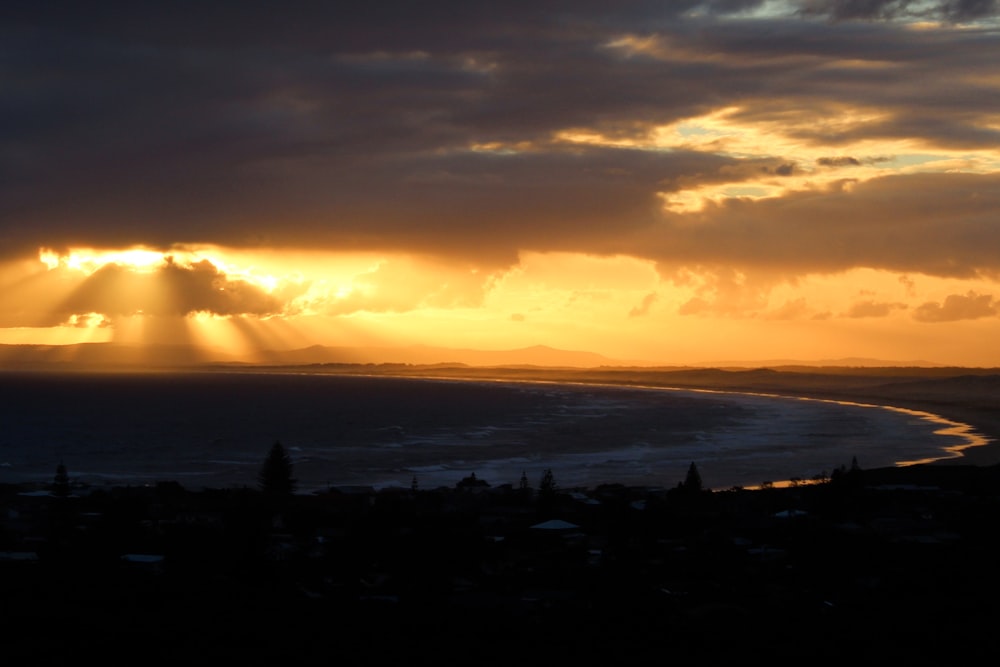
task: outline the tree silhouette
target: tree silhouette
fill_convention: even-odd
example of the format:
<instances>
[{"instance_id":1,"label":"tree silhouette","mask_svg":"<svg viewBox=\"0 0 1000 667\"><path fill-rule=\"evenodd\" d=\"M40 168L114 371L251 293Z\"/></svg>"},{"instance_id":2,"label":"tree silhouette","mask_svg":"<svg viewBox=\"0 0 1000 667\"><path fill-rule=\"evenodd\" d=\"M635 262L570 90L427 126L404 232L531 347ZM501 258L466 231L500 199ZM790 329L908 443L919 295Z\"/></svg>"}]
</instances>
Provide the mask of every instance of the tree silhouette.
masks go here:
<instances>
[{"instance_id":1,"label":"tree silhouette","mask_svg":"<svg viewBox=\"0 0 1000 667\"><path fill-rule=\"evenodd\" d=\"M262 492L269 498L278 499L286 498L294 494L297 482L292 476L292 461L280 441L276 441L272 446L258 474L258 484Z\"/></svg>"},{"instance_id":2,"label":"tree silhouette","mask_svg":"<svg viewBox=\"0 0 1000 667\"><path fill-rule=\"evenodd\" d=\"M837 467L830 476L829 482L840 486L857 487L862 485L862 469L857 460L855 455L851 461L850 467L846 468L843 464Z\"/></svg>"},{"instance_id":3,"label":"tree silhouette","mask_svg":"<svg viewBox=\"0 0 1000 667\"><path fill-rule=\"evenodd\" d=\"M684 489L690 492L699 492L703 490L703 485L701 477L695 463L693 461L690 465L683 484Z\"/></svg>"},{"instance_id":4,"label":"tree silhouette","mask_svg":"<svg viewBox=\"0 0 1000 667\"><path fill-rule=\"evenodd\" d=\"M67 498L70 494L70 484L66 466L61 461L57 466L51 489L51 495L58 498Z\"/></svg>"},{"instance_id":5,"label":"tree silhouette","mask_svg":"<svg viewBox=\"0 0 1000 667\"><path fill-rule=\"evenodd\" d=\"M61 461L57 466L49 492L52 499L49 503L50 513L49 517L52 542L52 546L59 548L65 547L70 539L75 519L71 501L71 487L66 466Z\"/></svg>"},{"instance_id":6,"label":"tree silhouette","mask_svg":"<svg viewBox=\"0 0 1000 667\"><path fill-rule=\"evenodd\" d=\"M551 469L546 469L543 474L540 484L539 489L540 494L547 496L555 495L556 487L553 473Z\"/></svg>"},{"instance_id":7,"label":"tree silhouette","mask_svg":"<svg viewBox=\"0 0 1000 667\"><path fill-rule=\"evenodd\" d=\"M551 469L546 469L544 472L540 482L537 499L538 509L543 512L547 512L551 510L555 502L557 489L553 474Z\"/></svg>"}]
</instances>

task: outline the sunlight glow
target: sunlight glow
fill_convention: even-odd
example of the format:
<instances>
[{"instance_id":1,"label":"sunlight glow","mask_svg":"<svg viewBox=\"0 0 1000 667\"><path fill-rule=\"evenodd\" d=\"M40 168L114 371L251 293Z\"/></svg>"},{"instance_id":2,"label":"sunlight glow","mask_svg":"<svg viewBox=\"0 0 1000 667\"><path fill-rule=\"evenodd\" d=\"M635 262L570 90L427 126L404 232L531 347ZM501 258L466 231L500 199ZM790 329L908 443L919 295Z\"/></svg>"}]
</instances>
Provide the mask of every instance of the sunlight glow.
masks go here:
<instances>
[{"instance_id":1,"label":"sunlight glow","mask_svg":"<svg viewBox=\"0 0 1000 667\"><path fill-rule=\"evenodd\" d=\"M61 267L72 269L90 275L106 264L118 264L128 266L137 271L150 272L165 261L165 257L163 253L141 248L134 248L120 251L101 251L90 249L74 249L63 256L48 249L41 249L39 253L39 259L51 270Z\"/></svg>"},{"instance_id":2,"label":"sunlight glow","mask_svg":"<svg viewBox=\"0 0 1000 667\"><path fill-rule=\"evenodd\" d=\"M1000 364L980 342L995 333L1000 311L1000 289L992 278L943 278L870 269L801 275L790 281L781 275L706 266L666 266L632 256L522 251L516 264L498 269L405 254L254 250L208 247L135 252L131 250L40 252L34 264L21 261L0 266L0 344L106 342L196 346L206 360L267 362L266 351L300 349L315 345L340 347L420 345L466 349L508 349L542 344L564 349L597 351L611 358L638 363L694 364L737 358L746 360L782 358L821 359L845 355L898 359L924 359L969 365ZM707 197L767 195L744 185L697 193Z\"/></svg>"},{"instance_id":3,"label":"sunlight glow","mask_svg":"<svg viewBox=\"0 0 1000 667\"><path fill-rule=\"evenodd\" d=\"M113 340L114 330L108 327L52 326L54 327L22 327L0 328L0 345L16 345L20 346L35 345L48 345L59 346L89 343L105 343Z\"/></svg>"}]
</instances>

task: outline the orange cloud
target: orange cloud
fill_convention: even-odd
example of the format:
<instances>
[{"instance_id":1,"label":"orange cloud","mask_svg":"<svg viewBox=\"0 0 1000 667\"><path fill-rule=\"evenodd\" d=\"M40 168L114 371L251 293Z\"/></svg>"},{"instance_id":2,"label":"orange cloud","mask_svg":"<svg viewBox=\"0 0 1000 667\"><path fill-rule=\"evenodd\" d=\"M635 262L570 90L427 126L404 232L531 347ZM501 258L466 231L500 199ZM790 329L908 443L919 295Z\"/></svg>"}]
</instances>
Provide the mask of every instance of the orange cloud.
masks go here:
<instances>
[{"instance_id":1,"label":"orange cloud","mask_svg":"<svg viewBox=\"0 0 1000 667\"><path fill-rule=\"evenodd\" d=\"M640 304L632 308L629 312L629 317L640 317L647 314L652 306L657 301L658 297L657 293L653 292L646 295Z\"/></svg>"},{"instance_id":2,"label":"orange cloud","mask_svg":"<svg viewBox=\"0 0 1000 667\"><path fill-rule=\"evenodd\" d=\"M914 313L914 319L922 322L937 323L976 319L997 316L999 307L990 294L978 294L971 291L964 295L953 294L946 297L943 303L935 302L927 302L919 306Z\"/></svg>"},{"instance_id":3,"label":"orange cloud","mask_svg":"<svg viewBox=\"0 0 1000 667\"><path fill-rule=\"evenodd\" d=\"M845 314L846 317L853 318L884 317L888 315L895 310L906 309L907 305L903 303L877 302L873 300L867 300L854 303Z\"/></svg>"},{"instance_id":4,"label":"orange cloud","mask_svg":"<svg viewBox=\"0 0 1000 667\"><path fill-rule=\"evenodd\" d=\"M813 315L812 309L808 306L805 298L800 298L787 301L781 306L769 311L764 315L765 319L774 320L787 320L802 319Z\"/></svg>"},{"instance_id":5,"label":"orange cloud","mask_svg":"<svg viewBox=\"0 0 1000 667\"><path fill-rule=\"evenodd\" d=\"M479 306L494 277L466 264L395 256L382 262L371 270L354 276L349 287L342 296L329 296L323 309L327 314L342 315L360 311L377 312L404 312L422 308L450 308Z\"/></svg>"}]
</instances>

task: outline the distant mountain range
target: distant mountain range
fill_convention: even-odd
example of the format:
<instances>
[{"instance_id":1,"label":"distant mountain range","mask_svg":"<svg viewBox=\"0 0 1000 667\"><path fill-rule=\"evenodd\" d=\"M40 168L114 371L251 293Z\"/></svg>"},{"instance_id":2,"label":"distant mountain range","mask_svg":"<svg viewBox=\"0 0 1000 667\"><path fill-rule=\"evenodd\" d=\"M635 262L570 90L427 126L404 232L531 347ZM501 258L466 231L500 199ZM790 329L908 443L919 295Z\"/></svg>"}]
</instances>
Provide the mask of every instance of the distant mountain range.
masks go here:
<instances>
[{"instance_id":1,"label":"distant mountain range","mask_svg":"<svg viewBox=\"0 0 1000 667\"><path fill-rule=\"evenodd\" d=\"M945 365L921 360L899 361L890 361L878 359L855 357L846 357L837 359L808 360L774 359L753 361L743 360L718 361L694 364L700 367L709 367L724 368L728 367L747 368L764 368L806 366L811 367L849 367L853 368L866 367L941 367Z\"/></svg>"},{"instance_id":2,"label":"distant mountain range","mask_svg":"<svg viewBox=\"0 0 1000 667\"><path fill-rule=\"evenodd\" d=\"M172 368L216 364L260 364L272 366L348 364L460 365L482 367L534 366L556 368L636 367L739 368L840 367L844 368L907 367L937 368L942 365L924 361L897 362L864 358L847 358L813 361L778 359L757 361L735 360L672 366L648 361L615 359L587 351L565 350L542 345L503 350L458 349L418 345L399 347L378 347L314 346L289 350L268 350L260 352L255 359L248 359L223 349L208 349L184 345L131 345L115 343L91 343L71 345L0 345L0 369L65 367L69 368L126 367Z\"/></svg>"},{"instance_id":3,"label":"distant mountain range","mask_svg":"<svg viewBox=\"0 0 1000 667\"><path fill-rule=\"evenodd\" d=\"M290 364L373 363L425 365L444 364L457 364L473 366L501 366L522 365L560 367L593 367L611 365L623 365L627 363L590 352L565 350L540 345L516 349L498 350L455 349L418 345L403 347L330 347L316 346L286 351L268 351L261 354L263 363L285 365Z\"/></svg>"},{"instance_id":4,"label":"distant mountain range","mask_svg":"<svg viewBox=\"0 0 1000 667\"><path fill-rule=\"evenodd\" d=\"M479 366L536 366L582 368L628 365L632 363L612 359L592 352L564 350L543 346L504 350L452 349L417 345L406 347L334 347L317 345L299 349L262 351L253 361L221 349L206 349L182 345L128 345L112 343L94 343L61 346L45 345L0 345L0 368L67 367L176 367L209 364L262 364L272 366L334 364L394 364L427 365L445 364Z\"/></svg>"}]
</instances>

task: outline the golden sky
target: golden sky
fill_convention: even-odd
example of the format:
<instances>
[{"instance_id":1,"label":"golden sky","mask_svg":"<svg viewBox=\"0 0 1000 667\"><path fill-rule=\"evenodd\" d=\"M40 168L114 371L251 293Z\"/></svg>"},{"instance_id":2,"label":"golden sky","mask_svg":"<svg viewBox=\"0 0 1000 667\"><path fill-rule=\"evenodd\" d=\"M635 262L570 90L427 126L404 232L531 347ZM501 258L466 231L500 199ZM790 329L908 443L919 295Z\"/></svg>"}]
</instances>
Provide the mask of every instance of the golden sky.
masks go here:
<instances>
[{"instance_id":1,"label":"golden sky","mask_svg":"<svg viewBox=\"0 0 1000 667\"><path fill-rule=\"evenodd\" d=\"M212 355L257 359L261 350L360 345L508 349L538 345L597 352L615 360L670 364L739 360L867 358L1000 367L1000 94L1000 5L990 0L677 1L512 3L499 15L483 3L380 3L377 11L338 2L323 10L292 3L279 15L221 1L207 14L177 3L109 3L104 13L44 2L13 10L0 24L3 81L0 130L0 343L142 342L198 345Z\"/></svg>"}]
</instances>

